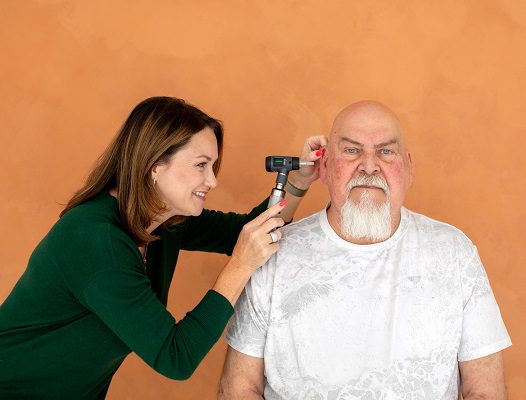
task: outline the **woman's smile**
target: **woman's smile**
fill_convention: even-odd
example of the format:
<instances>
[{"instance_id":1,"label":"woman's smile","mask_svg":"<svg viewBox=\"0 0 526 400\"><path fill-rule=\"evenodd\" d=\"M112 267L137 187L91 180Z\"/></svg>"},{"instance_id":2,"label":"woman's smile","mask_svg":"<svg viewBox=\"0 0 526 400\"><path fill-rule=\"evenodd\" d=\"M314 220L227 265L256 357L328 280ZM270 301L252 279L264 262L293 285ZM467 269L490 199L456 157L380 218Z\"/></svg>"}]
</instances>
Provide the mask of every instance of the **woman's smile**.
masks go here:
<instances>
[{"instance_id":1,"label":"woman's smile","mask_svg":"<svg viewBox=\"0 0 526 400\"><path fill-rule=\"evenodd\" d=\"M192 193L194 194L192 195L194 195L203 201L207 198L206 197L207 192L200 191L196 191Z\"/></svg>"}]
</instances>

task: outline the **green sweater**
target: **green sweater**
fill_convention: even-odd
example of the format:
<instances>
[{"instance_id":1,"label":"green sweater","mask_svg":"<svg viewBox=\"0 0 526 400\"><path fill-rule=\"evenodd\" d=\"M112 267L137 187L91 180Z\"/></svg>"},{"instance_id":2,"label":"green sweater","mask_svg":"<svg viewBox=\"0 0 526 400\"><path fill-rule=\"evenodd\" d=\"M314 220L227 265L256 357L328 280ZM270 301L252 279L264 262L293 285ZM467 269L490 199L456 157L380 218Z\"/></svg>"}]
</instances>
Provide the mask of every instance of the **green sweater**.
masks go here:
<instances>
[{"instance_id":1,"label":"green sweater","mask_svg":"<svg viewBox=\"0 0 526 400\"><path fill-rule=\"evenodd\" d=\"M265 210L266 200L246 215L206 210L198 217L191 217L170 230L159 228L155 233L162 239L149 244L146 266L136 245L123 229L116 200L107 193L102 193L94 199L72 209L57 222L31 255L27 269L0 308L0 399L101 399L105 397L112 377L127 355L133 351L158 372L172 379L187 379L220 336L233 311L231 304L220 293L210 290L196 307L177 323L165 307L169 288L180 249L231 254L242 226Z\"/></svg>"}]
</instances>

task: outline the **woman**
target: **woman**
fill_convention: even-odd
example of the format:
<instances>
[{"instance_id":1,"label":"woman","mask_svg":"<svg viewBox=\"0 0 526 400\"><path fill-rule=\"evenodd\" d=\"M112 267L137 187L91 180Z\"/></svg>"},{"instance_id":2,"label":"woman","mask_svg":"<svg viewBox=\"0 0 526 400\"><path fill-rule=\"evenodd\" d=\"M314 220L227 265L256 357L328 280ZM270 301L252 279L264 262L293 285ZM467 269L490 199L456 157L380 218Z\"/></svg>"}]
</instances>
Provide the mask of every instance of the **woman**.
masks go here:
<instances>
[{"instance_id":1,"label":"woman","mask_svg":"<svg viewBox=\"0 0 526 400\"><path fill-rule=\"evenodd\" d=\"M87 182L68 203L59 220L33 252L25 272L0 308L0 398L100 399L105 397L112 377L126 356L133 351L158 372L173 379L187 379L218 339L233 311L232 307L252 273L277 250L280 233L274 230L289 221L304 191L288 186L295 196L265 211L266 200L246 215L203 210L206 194L215 187L221 159L223 134L221 123L180 99L158 97L145 100L135 108L88 178ZM165 307L169 288L180 249L232 254L215 283L196 307L177 323ZM302 157L313 161L319 158L325 139L318 136L307 140ZM305 190L318 175L313 167L295 175L293 184ZM282 218L272 218L281 212Z\"/></svg>"}]
</instances>

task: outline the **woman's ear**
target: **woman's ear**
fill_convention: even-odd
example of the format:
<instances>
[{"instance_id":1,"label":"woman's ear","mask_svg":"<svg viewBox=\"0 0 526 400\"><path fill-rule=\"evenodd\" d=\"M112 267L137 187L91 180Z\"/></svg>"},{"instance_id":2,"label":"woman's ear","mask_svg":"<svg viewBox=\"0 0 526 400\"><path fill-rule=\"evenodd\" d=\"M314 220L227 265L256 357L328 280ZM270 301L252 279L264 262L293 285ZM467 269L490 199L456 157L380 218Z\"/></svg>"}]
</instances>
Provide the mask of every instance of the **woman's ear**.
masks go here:
<instances>
[{"instance_id":1,"label":"woman's ear","mask_svg":"<svg viewBox=\"0 0 526 400\"><path fill-rule=\"evenodd\" d=\"M159 171L158 172L159 166L159 164L157 163L151 168L150 173L151 181L152 179L154 186L157 182L157 179Z\"/></svg>"}]
</instances>

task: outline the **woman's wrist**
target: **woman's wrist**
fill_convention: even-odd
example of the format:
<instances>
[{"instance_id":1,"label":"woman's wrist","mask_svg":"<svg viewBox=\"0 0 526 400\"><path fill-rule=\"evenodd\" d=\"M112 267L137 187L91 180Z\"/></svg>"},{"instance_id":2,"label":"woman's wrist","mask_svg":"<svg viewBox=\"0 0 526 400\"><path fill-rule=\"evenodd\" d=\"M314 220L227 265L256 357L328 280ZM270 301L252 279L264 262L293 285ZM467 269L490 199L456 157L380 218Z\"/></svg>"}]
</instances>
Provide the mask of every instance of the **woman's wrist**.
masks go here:
<instances>
[{"instance_id":1,"label":"woman's wrist","mask_svg":"<svg viewBox=\"0 0 526 400\"><path fill-rule=\"evenodd\" d=\"M234 260L228 262L220 273L212 289L224 296L234 306L242 291L251 276L251 272L248 270L236 264Z\"/></svg>"},{"instance_id":2,"label":"woman's wrist","mask_svg":"<svg viewBox=\"0 0 526 400\"><path fill-rule=\"evenodd\" d=\"M296 197L303 197L307 192L307 190L305 189L301 189L292 184L290 181L287 181L285 185L284 186L284 190L288 193Z\"/></svg>"},{"instance_id":3,"label":"woman's wrist","mask_svg":"<svg viewBox=\"0 0 526 400\"><path fill-rule=\"evenodd\" d=\"M304 191L306 192L309 188L312 182L311 181L300 176L297 172L293 171L294 172L289 173L288 179L288 183L289 183L295 188L299 190Z\"/></svg>"}]
</instances>

